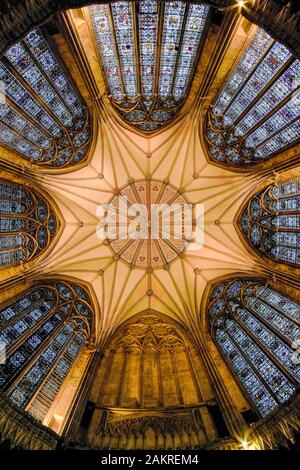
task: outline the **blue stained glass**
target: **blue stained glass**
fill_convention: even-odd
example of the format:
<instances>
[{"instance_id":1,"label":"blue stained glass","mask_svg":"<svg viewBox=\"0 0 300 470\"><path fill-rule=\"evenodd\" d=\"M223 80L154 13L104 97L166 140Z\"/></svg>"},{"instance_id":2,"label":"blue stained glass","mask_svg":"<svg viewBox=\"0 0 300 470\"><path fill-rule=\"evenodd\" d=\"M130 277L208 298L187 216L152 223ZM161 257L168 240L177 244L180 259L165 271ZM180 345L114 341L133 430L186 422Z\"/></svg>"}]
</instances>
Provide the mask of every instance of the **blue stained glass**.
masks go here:
<instances>
[{"instance_id":1,"label":"blue stained glass","mask_svg":"<svg viewBox=\"0 0 300 470\"><path fill-rule=\"evenodd\" d=\"M300 305L297 303L285 297L279 293L267 287L259 287L258 290L259 297L275 307L284 313L284 314L292 319L299 321L300 319Z\"/></svg>"},{"instance_id":2,"label":"blue stained glass","mask_svg":"<svg viewBox=\"0 0 300 470\"><path fill-rule=\"evenodd\" d=\"M234 372L261 416L266 416L273 411L276 407L285 402L295 394L297 385L300 381L300 365L293 360L294 351L291 346L294 339L300 335L300 305L256 280L238 278L221 283L214 287L209 297L208 317L211 325L214 337Z\"/></svg>"},{"instance_id":3,"label":"blue stained glass","mask_svg":"<svg viewBox=\"0 0 300 470\"><path fill-rule=\"evenodd\" d=\"M0 266L6 266L13 265L30 259L33 255L41 253L54 236L58 227L55 214L49 211L48 203L37 193L26 189L22 185L18 185L1 180L0 185ZM42 224L51 219L54 226L52 232L48 231ZM37 241L38 245L34 242Z\"/></svg>"},{"instance_id":4,"label":"blue stained glass","mask_svg":"<svg viewBox=\"0 0 300 470\"><path fill-rule=\"evenodd\" d=\"M57 394L62 384L74 363L84 343L84 336L80 333L77 334L69 343L63 354L49 375L39 391L37 395L28 408L28 412L34 415L36 419L42 420L45 416L48 410L48 408L42 405L46 402L52 402Z\"/></svg>"},{"instance_id":5,"label":"blue stained glass","mask_svg":"<svg viewBox=\"0 0 300 470\"><path fill-rule=\"evenodd\" d=\"M227 330L238 346L242 349L243 353L251 363L252 367L257 371L262 378L268 385L274 394L278 399L279 402L283 402L287 400L292 396L296 389L294 385L287 379L261 349L240 327L237 323L232 321L227 329ZM227 320L226 324L230 322Z\"/></svg>"},{"instance_id":6,"label":"blue stained glass","mask_svg":"<svg viewBox=\"0 0 300 470\"><path fill-rule=\"evenodd\" d=\"M223 352L228 359L233 369L239 378L244 387L262 416L266 416L276 408L277 404L276 400L272 397L263 383L259 376L247 362L228 335L217 329L216 335L216 339Z\"/></svg>"},{"instance_id":7,"label":"blue stained glass","mask_svg":"<svg viewBox=\"0 0 300 470\"><path fill-rule=\"evenodd\" d=\"M44 73L45 73L52 85L57 91L60 96L69 107L74 115L78 117L82 117L84 113L82 106L69 81L58 62L55 56L49 47L39 28L32 31L25 37L24 41L35 58L38 61L42 64Z\"/></svg>"},{"instance_id":8,"label":"blue stained glass","mask_svg":"<svg viewBox=\"0 0 300 470\"><path fill-rule=\"evenodd\" d=\"M214 106L214 112L217 116L223 114L225 110L239 89L247 80L250 76L253 70L261 61L265 53L274 41L264 30L258 29L250 42L248 47L219 95Z\"/></svg>"},{"instance_id":9,"label":"blue stained glass","mask_svg":"<svg viewBox=\"0 0 300 470\"><path fill-rule=\"evenodd\" d=\"M115 99L120 100L124 93L121 84L122 83L115 44L113 34L109 10L109 6L105 5L94 5L89 8L90 14L100 51L101 57L109 87L110 92Z\"/></svg>"},{"instance_id":10,"label":"blue stained glass","mask_svg":"<svg viewBox=\"0 0 300 470\"><path fill-rule=\"evenodd\" d=\"M224 124L229 125L233 124L239 116L251 103L262 90L266 87L277 71L281 69L292 55L284 46L276 42L273 46L270 51L262 61L255 71L255 72L249 79L234 101L232 103L224 115Z\"/></svg>"},{"instance_id":11,"label":"blue stained glass","mask_svg":"<svg viewBox=\"0 0 300 470\"><path fill-rule=\"evenodd\" d=\"M298 138L300 130L300 122L299 118L296 122L290 125L271 138L263 144L257 149L255 154L258 159L262 159L274 153L296 141Z\"/></svg>"},{"instance_id":12,"label":"blue stained glass","mask_svg":"<svg viewBox=\"0 0 300 470\"><path fill-rule=\"evenodd\" d=\"M6 97L5 102L0 104L0 142L16 151L34 163L52 166L64 166L79 162L73 159L78 157L77 152L73 152L75 147L80 147L89 143L91 133L86 109L81 103L54 54L51 50L40 29L36 28L21 41L10 48L0 62L0 79L4 83ZM69 157L64 160L60 158L59 150L61 145L70 151Z\"/></svg>"},{"instance_id":13,"label":"blue stained glass","mask_svg":"<svg viewBox=\"0 0 300 470\"><path fill-rule=\"evenodd\" d=\"M41 153L38 147L31 143L11 129L7 128L0 122L0 142L9 146L13 148L20 153L33 160L37 160L41 157Z\"/></svg>"},{"instance_id":14,"label":"blue stained glass","mask_svg":"<svg viewBox=\"0 0 300 470\"><path fill-rule=\"evenodd\" d=\"M165 5L163 34L162 39L161 55L160 68L159 89L160 96L164 99L171 95L172 91L172 87L175 70L175 65L179 50L179 43L183 24L185 9L188 7L182 2L170 2Z\"/></svg>"},{"instance_id":15,"label":"blue stained glass","mask_svg":"<svg viewBox=\"0 0 300 470\"><path fill-rule=\"evenodd\" d=\"M235 135L242 136L251 129L282 101L300 86L300 61L296 60L275 82L262 97L238 123L235 129Z\"/></svg>"},{"instance_id":16,"label":"blue stained glass","mask_svg":"<svg viewBox=\"0 0 300 470\"><path fill-rule=\"evenodd\" d=\"M14 402L18 406L25 409L36 418L41 420L45 417L50 406L89 336L90 332L87 323L92 326L93 313L89 294L85 288L76 284L54 280L46 280L45 283L27 292L7 306L0 308L0 341L4 341L6 345L7 360L0 369L0 391L6 393ZM12 193L11 187L4 185L4 190L7 196ZM22 198L27 194L19 194Z\"/></svg>"},{"instance_id":17,"label":"blue stained glass","mask_svg":"<svg viewBox=\"0 0 300 470\"><path fill-rule=\"evenodd\" d=\"M156 61L158 29L158 17L157 2L145 0L140 3L139 14L139 26L140 54L141 74L142 92L147 100L154 94L155 88Z\"/></svg>"},{"instance_id":18,"label":"blue stained glass","mask_svg":"<svg viewBox=\"0 0 300 470\"><path fill-rule=\"evenodd\" d=\"M14 403L20 407L24 407L26 404L34 394L37 386L50 370L55 360L72 334L74 330L67 325L63 328L62 332L57 334L53 339L51 343L37 359L31 367L21 379L13 390L8 394Z\"/></svg>"},{"instance_id":19,"label":"blue stained glass","mask_svg":"<svg viewBox=\"0 0 300 470\"><path fill-rule=\"evenodd\" d=\"M96 38L104 71L112 102L125 120L140 130L148 132L158 130L165 122L170 122L187 96L189 87L194 71L207 20L209 7L201 5L194 5L183 1L161 3L156 0L145 0L136 2L126 2L118 1L108 5L94 5L88 8L92 25Z\"/></svg>"},{"instance_id":20,"label":"blue stained glass","mask_svg":"<svg viewBox=\"0 0 300 470\"><path fill-rule=\"evenodd\" d=\"M267 328L248 311L245 309L237 309L238 316L245 325L250 333L252 332L260 343L269 349L274 356L288 371L298 381L300 381L300 366L293 363L292 359L293 355L293 350L286 344L275 334ZM268 318L256 309L256 306L252 306L255 313L267 320L274 327L276 327L276 323L274 319L271 323ZM282 326L287 329L287 325L284 323L286 319L282 316L281 323L277 327L277 331L282 333L283 331ZM280 315L277 315L277 319L280 319Z\"/></svg>"},{"instance_id":21,"label":"blue stained glass","mask_svg":"<svg viewBox=\"0 0 300 470\"><path fill-rule=\"evenodd\" d=\"M180 54L179 62L175 80L174 91L174 96L175 100L181 100L186 94L188 85L195 59L200 43L208 12L208 7L204 5L190 5L188 15L186 21L185 30L183 38L183 42Z\"/></svg>"},{"instance_id":22,"label":"blue stained glass","mask_svg":"<svg viewBox=\"0 0 300 470\"><path fill-rule=\"evenodd\" d=\"M217 161L240 166L245 166L268 159L277 153L298 142L300 126L300 63L280 42L275 42L262 30L258 30L221 91L212 109L208 114L206 137L211 157Z\"/></svg>"},{"instance_id":23,"label":"blue stained glass","mask_svg":"<svg viewBox=\"0 0 300 470\"><path fill-rule=\"evenodd\" d=\"M130 97L135 97L137 93L137 84L136 80L137 75L136 68L136 57L134 44L133 21L132 3L128 2L117 2L111 5L112 14L117 43L125 89L125 93Z\"/></svg>"},{"instance_id":24,"label":"blue stained glass","mask_svg":"<svg viewBox=\"0 0 300 470\"><path fill-rule=\"evenodd\" d=\"M300 205L299 186L299 180L271 186L248 202L241 215L240 220L242 231L247 240L262 254L269 256L279 262L292 264L296 266L300 266ZM250 213L250 220L248 214Z\"/></svg>"}]
</instances>

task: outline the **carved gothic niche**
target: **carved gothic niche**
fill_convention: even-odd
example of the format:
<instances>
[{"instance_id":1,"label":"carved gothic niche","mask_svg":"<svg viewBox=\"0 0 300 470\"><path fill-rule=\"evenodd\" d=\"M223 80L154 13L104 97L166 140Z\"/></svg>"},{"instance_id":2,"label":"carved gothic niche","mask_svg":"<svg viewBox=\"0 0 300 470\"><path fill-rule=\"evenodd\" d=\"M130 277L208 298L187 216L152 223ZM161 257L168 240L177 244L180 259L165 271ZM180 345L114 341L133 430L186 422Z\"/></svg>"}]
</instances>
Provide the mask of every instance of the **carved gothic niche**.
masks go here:
<instances>
[{"instance_id":1,"label":"carved gothic niche","mask_svg":"<svg viewBox=\"0 0 300 470\"><path fill-rule=\"evenodd\" d=\"M40 421L44 421L59 392L80 355L91 342L94 325L94 306L87 288L76 281L52 279L37 280L32 287L13 298L0 305L0 342L5 345L6 361L0 368L0 392L8 397L17 408L26 411Z\"/></svg>"},{"instance_id":2,"label":"carved gothic niche","mask_svg":"<svg viewBox=\"0 0 300 470\"><path fill-rule=\"evenodd\" d=\"M114 414L110 415L111 420L107 424L104 432L97 433L96 440L100 443L101 448L138 449L184 449L201 448L207 443L205 437L205 430L203 424L197 425L194 421L191 413L180 416L160 413L160 415L147 415L136 417L136 415L128 415L122 418L118 417Z\"/></svg>"},{"instance_id":3,"label":"carved gothic niche","mask_svg":"<svg viewBox=\"0 0 300 470\"><path fill-rule=\"evenodd\" d=\"M144 408L164 406L174 406L202 402L203 398L199 383L193 370L203 370L202 362L193 345L184 337L179 329L171 323L165 321L154 315L147 315L126 325L112 340L106 354L108 362L101 365L107 368L107 380L98 391L98 401L100 406L114 406Z\"/></svg>"},{"instance_id":4,"label":"carved gothic niche","mask_svg":"<svg viewBox=\"0 0 300 470\"><path fill-rule=\"evenodd\" d=\"M20 265L45 255L51 248L58 235L63 222L56 206L50 197L39 189L32 189L27 182L26 186L18 182L12 182L6 179L0 178L0 270L8 267Z\"/></svg>"},{"instance_id":5,"label":"carved gothic niche","mask_svg":"<svg viewBox=\"0 0 300 470\"><path fill-rule=\"evenodd\" d=\"M298 268L300 267L300 180L296 179L280 184L272 184L260 191L249 199L238 216L237 223L244 239L260 256Z\"/></svg>"},{"instance_id":6,"label":"carved gothic niche","mask_svg":"<svg viewBox=\"0 0 300 470\"><path fill-rule=\"evenodd\" d=\"M88 20L91 26L107 86L107 93L114 108L126 123L141 131L148 133L156 131L171 122L187 98L206 35L208 24L209 7L204 4L197 4L187 1L165 2L155 1L120 2L110 2L110 4L98 4L88 7Z\"/></svg>"},{"instance_id":7,"label":"carved gothic niche","mask_svg":"<svg viewBox=\"0 0 300 470\"><path fill-rule=\"evenodd\" d=\"M103 448L113 446L117 448L173 448L202 447L215 440L217 433L209 408L214 401L214 396L201 356L189 338L177 324L153 312L133 319L119 328L108 345L92 385L89 400L97 405L88 431L87 444L93 448ZM180 435L186 434L184 444L180 444ZM178 445L171 444L172 436L178 440ZM193 413L193 409L200 409L195 420ZM168 435L168 445L162 439ZM143 443L142 436L148 436ZM193 441L188 442L189 436Z\"/></svg>"},{"instance_id":8,"label":"carved gothic niche","mask_svg":"<svg viewBox=\"0 0 300 470\"><path fill-rule=\"evenodd\" d=\"M290 402L295 398L300 379L300 365L293 347L293 342L300 336L300 305L268 285L266 279L236 277L215 284L211 289L208 301L207 312L211 334L226 362L258 417L264 418Z\"/></svg>"},{"instance_id":9,"label":"carved gothic niche","mask_svg":"<svg viewBox=\"0 0 300 470\"><path fill-rule=\"evenodd\" d=\"M0 60L0 145L9 149L40 168L55 169L70 169L86 161L91 142L91 127L88 111L75 86L64 69L61 61L40 28L35 28L20 41L8 49Z\"/></svg>"},{"instance_id":10,"label":"carved gothic niche","mask_svg":"<svg viewBox=\"0 0 300 470\"><path fill-rule=\"evenodd\" d=\"M245 168L267 160L299 142L300 116L300 62L285 46L275 40L262 29L258 29L245 49L241 57L227 79L216 100L206 117L206 144L209 155L212 160L223 165L239 168Z\"/></svg>"}]
</instances>

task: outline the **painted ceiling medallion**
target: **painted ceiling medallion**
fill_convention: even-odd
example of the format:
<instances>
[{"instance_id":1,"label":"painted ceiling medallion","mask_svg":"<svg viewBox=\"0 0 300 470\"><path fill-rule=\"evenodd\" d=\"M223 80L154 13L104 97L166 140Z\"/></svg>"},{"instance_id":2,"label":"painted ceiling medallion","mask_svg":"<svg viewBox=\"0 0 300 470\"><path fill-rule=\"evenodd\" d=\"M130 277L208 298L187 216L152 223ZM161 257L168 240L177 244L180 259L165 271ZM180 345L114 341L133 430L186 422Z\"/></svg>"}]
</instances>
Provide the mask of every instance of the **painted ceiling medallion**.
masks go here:
<instances>
[{"instance_id":1,"label":"painted ceiling medallion","mask_svg":"<svg viewBox=\"0 0 300 470\"><path fill-rule=\"evenodd\" d=\"M169 263L179 256L185 249L189 241L185 236L184 229L188 230L188 220L192 221L192 207L184 198L179 190L163 182L152 180L143 180L145 181L134 182L122 189L119 194L115 196L111 202L114 212L110 220L114 220L116 229L109 230L107 241L117 257L128 263L132 267L138 267L148 269L167 267Z\"/></svg>"},{"instance_id":2,"label":"painted ceiling medallion","mask_svg":"<svg viewBox=\"0 0 300 470\"><path fill-rule=\"evenodd\" d=\"M100 58L112 103L125 120L139 130L149 132L158 130L161 126L171 120L186 99L204 38L209 8L207 5L196 5L181 1L164 3L157 1L144 0L135 2L116 2L109 5L94 5L89 8L89 14L99 50Z\"/></svg>"}]
</instances>

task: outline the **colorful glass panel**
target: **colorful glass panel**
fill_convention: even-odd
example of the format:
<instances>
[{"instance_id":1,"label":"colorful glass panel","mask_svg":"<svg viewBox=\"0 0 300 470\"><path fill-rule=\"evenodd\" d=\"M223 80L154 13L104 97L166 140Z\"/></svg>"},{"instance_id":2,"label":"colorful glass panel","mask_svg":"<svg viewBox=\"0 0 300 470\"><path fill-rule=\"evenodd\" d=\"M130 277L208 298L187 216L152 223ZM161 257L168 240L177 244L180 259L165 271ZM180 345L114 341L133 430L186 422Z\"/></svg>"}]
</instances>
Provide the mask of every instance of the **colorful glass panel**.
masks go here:
<instances>
[{"instance_id":1,"label":"colorful glass panel","mask_svg":"<svg viewBox=\"0 0 300 470\"><path fill-rule=\"evenodd\" d=\"M151 0L145 0L137 2L116 2L111 5L94 5L89 8L89 14L99 49L100 57L103 67L112 102L118 111L126 121L143 131L155 131L172 119L186 98L200 49L203 42L209 7L205 5L195 5L180 1L163 3Z\"/></svg>"},{"instance_id":2,"label":"colorful glass panel","mask_svg":"<svg viewBox=\"0 0 300 470\"><path fill-rule=\"evenodd\" d=\"M4 306L0 310L0 341L4 342L6 349L6 362L0 367L0 390L8 395L16 405L27 410L38 419L43 420L50 406L84 345L90 336L93 325L93 313L91 301L88 293L84 287L69 282L49 280L41 284Z\"/></svg>"},{"instance_id":3,"label":"colorful glass panel","mask_svg":"<svg viewBox=\"0 0 300 470\"><path fill-rule=\"evenodd\" d=\"M23 40L11 47L0 61L0 79L2 83L0 101L0 143L16 151L35 164L60 167L74 164L83 160L88 151L91 134L87 110L78 97L73 86L63 70L40 29L36 28L29 33Z\"/></svg>"},{"instance_id":4,"label":"colorful glass panel","mask_svg":"<svg viewBox=\"0 0 300 470\"><path fill-rule=\"evenodd\" d=\"M42 195L24 186L0 179L0 267L9 266L25 262L40 254L49 246L57 232L59 223L53 209Z\"/></svg>"},{"instance_id":5,"label":"colorful glass panel","mask_svg":"<svg viewBox=\"0 0 300 470\"><path fill-rule=\"evenodd\" d=\"M219 162L241 166L249 165L269 158L293 144L297 143L299 139L300 114L299 110L300 72L300 61L295 58L286 47L275 41L262 29L258 29L231 75L225 84L211 110L208 114L206 136L209 152L212 158Z\"/></svg>"},{"instance_id":6,"label":"colorful glass panel","mask_svg":"<svg viewBox=\"0 0 300 470\"><path fill-rule=\"evenodd\" d=\"M278 406L294 396L300 381L300 366L293 358L294 351L292 347L293 342L300 334L300 305L259 281L248 279L233 279L219 284L213 288L210 297L208 309L208 316L213 336L229 364L259 415L266 416Z\"/></svg>"},{"instance_id":7,"label":"colorful glass panel","mask_svg":"<svg viewBox=\"0 0 300 470\"><path fill-rule=\"evenodd\" d=\"M279 262L290 264L296 266L300 266L300 181L286 183L277 185L273 185L262 191L247 203L240 216L240 223L243 235L254 249L264 256L267 256Z\"/></svg>"}]
</instances>

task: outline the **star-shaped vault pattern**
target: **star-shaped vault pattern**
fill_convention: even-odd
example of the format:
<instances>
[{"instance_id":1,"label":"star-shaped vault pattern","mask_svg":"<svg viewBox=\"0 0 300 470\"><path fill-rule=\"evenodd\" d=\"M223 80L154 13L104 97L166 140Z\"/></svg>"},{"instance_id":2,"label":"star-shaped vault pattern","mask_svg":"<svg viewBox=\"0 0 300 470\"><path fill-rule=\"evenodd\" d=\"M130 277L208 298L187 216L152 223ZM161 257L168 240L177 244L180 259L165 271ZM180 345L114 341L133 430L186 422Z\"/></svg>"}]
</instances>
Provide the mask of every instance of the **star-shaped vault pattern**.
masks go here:
<instances>
[{"instance_id":1,"label":"star-shaped vault pattern","mask_svg":"<svg viewBox=\"0 0 300 470\"><path fill-rule=\"evenodd\" d=\"M157 135L143 137L125 128L106 110L106 119L99 122L97 141L92 159L86 167L63 175L36 174L35 178L54 198L65 220L65 227L60 239L50 255L42 262L41 269L46 274L70 275L87 282L92 286L98 300L99 312L96 322L96 336L99 346L125 320L146 309L162 312L192 329L199 325L201 303L204 291L209 281L222 275L254 271L259 272L260 264L242 243L234 222L236 215L251 192L264 177L249 172L241 174L223 169L207 161L202 146L199 130L201 111L194 108L183 120ZM201 249L194 251L183 250L171 261L154 269L145 269L141 266L133 266L115 253L106 241L98 238L96 230L99 219L96 214L99 205L110 202L122 189L136 181L152 180L177 188L183 198L193 204L204 204L204 244Z\"/></svg>"}]
</instances>

